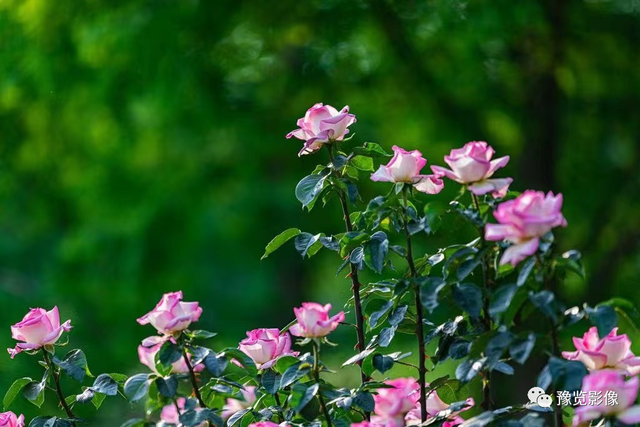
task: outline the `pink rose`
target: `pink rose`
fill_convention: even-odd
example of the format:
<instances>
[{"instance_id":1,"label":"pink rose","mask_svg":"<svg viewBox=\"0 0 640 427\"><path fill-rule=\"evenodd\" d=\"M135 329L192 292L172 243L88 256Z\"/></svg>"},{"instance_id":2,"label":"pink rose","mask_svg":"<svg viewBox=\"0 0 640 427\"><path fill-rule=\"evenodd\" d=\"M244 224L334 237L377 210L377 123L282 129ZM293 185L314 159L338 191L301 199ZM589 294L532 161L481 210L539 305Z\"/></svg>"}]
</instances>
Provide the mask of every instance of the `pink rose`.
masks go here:
<instances>
[{"instance_id":1,"label":"pink rose","mask_svg":"<svg viewBox=\"0 0 640 427\"><path fill-rule=\"evenodd\" d=\"M159 352L166 340L158 336L153 336L145 339L138 348L138 353L140 362L150 368L154 373L158 374L155 361L156 354ZM188 373L189 371L187 365L182 357L172 364L171 374L182 373ZM194 371L199 372L204 369L204 365L200 364L194 367ZM186 356L191 359L190 355Z\"/></svg>"},{"instance_id":2,"label":"pink rose","mask_svg":"<svg viewBox=\"0 0 640 427\"><path fill-rule=\"evenodd\" d=\"M397 146L393 146L394 156L387 165L381 165L377 171L370 176L373 181L390 182L397 183L402 182L411 184L419 191L430 194L438 194L444 187L443 181L434 175L421 175L420 172L427 162L418 150L411 151L407 151Z\"/></svg>"},{"instance_id":3,"label":"pink rose","mask_svg":"<svg viewBox=\"0 0 640 427\"><path fill-rule=\"evenodd\" d=\"M300 127L286 135L289 140L292 136L305 141L303 148L299 153L299 156L312 153L320 149L323 144L343 140L345 135L349 133L348 127L356 121L355 115L349 113L349 107L345 106L341 111L337 111L333 106L317 103L308 110L303 118L299 119L297 125Z\"/></svg>"},{"instance_id":4,"label":"pink rose","mask_svg":"<svg viewBox=\"0 0 640 427\"><path fill-rule=\"evenodd\" d=\"M202 309L197 302L182 302L183 295L181 291L164 294L161 300L153 310L137 320L139 324L143 325L150 324L157 329L160 334L170 335L182 331L188 328L191 323L198 321L202 313Z\"/></svg>"},{"instance_id":5,"label":"pink rose","mask_svg":"<svg viewBox=\"0 0 640 427\"><path fill-rule=\"evenodd\" d=\"M222 418L226 420L234 414L240 411L251 407L255 403L256 399L255 391L256 387L252 386L245 385L244 390L240 390L243 400L231 398L226 398L226 405L224 405L222 414Z\"/></svg>"},{"instance_id":6,"label":"pink rose","mask_svg":"<svg viewBox=\"0 0 640 427\"><path fill-rule=\"evenodd\" d=\"M611 370L596 371L584 377L582 385L582 390L588 397L592 391L596 396L602 397L600 404L592 404L576 407L573 425L576 426L604 416L614 416L620 421L625 424L633 424L640 423L640 406L633 406L638 393L638 377L634 377L625 382L624 377L619 371ZM615 401L607 400L607 396L616 397Z\"/></svg>"},{"instance_id":7,"label":"pink rose","mask_svg":"<svg viewBox=\"0 0 640 427\"><path fill-rule=\"evenodd\" d=\"M258 369L267 369L273 366L280 357L288 355L296 356L300 353L291 351L291 336L287 333L281 335L279 329L267 329L261 328L247 332L247 338L243 339L239 344L239 349L250 357L255 363Z\"/></svg>"},{"instance_id":8,"label":"pink rose","mask_svg":"<svg viewBox=\"0 0 640 427\"><path fill-rule=\"evenodd\" d=\"M172 424L177 426L181 425L179 421L179 416L183 413L186 401L186 399L182 397L177 399L176 403L172 403L163 407L160 415L161 421L167 424ZM203 427L208 424L205 422L198 425L198 427ZM176 408L176 404L179 407ZM178 412L178 408L181 410Z\"/></svg>"},{"instance_id":9,"label":"pink rose","mask_svg":"<svg viewBox=\"0 0 640 427\"><path fill-rule=\"evenodd\" d=\"M430 392L427 397L427 411L428 417L434 417L439 413L448 409L450 405L442 401L436 392ZM466 401L466 406L459 411L453 412L443 424L443 427L452 427L461 424L465 420L458 414L472 408L475 404L474 398L468 398ZM418 402L414 408L405 416L406 425L416 425L421 424L421 412L420 405Z\"/></svg>"},{"instance_id":10,"label":"pink rose","mask_svg":"<svg viewBox=\"0 0 640 427\"><path fill-rule=\"evenodd\" d=\"M445 162L450 166L451 170L438 166L431 166L432 171L439 177L445 176L461 184L467 184L470 191L477 195L483 195L491 192L494 197L504 197L512 180L511 178L495 179L488 179L494 174L496 170L506 166L509 160L509 156L502 157L494 160L491 160L496 151L485 142L468 142L463 148L451 150L450 155L444 157Z\"/></svg>"},{"instance_id":11,"label":"pink rose","mask_svg":"<svg viewBox=\"0 0 640 427\"><path fill-rule=\"evenodd\" d=\"M8 412L0 413L0 427L25 427L24 420L24 415L17 416L12 412Z\"/></svg>"},{"instance_id":12,"label":"pink rose","mask_svg":"<svg viewBox=\"0 0 640 427\"><path fill-rule=\"evenodd\" d=\"M494 214L499 224L487 224L485 231L485 239L491 241L506 240L514 244L505 251L500 261L500 265L510 263L514 266L528 256L533 255L539 247L539 238L543 236L557 226L566 226L567 223L561 212L563 198L561 194L555 196L550 192L545 196L543 192L528 190L516 198L500 204Z\"/></svg>"},{"instance_id":13,"label":"pink rose","mask_svg":"<svg viewBox=\"0 0 640 427\"><path fill-rule=\"evenodd\" d=\"M48 312L41 308L31 309L24 317L22 321L16 324L11 327L12 337L17 340L22 342L17 344L14 349L7 349L12 358L23 350L35 350L47 345L52 345L58 341L64 331L69 331L72 327L69 320L61 325L57 306Z\"/></svg>"},{"instance_id":14,"label":"pink rose","mask_svg":"<svg viewBox=\"0 0 640 427\"><path fill-rule=\"evenodd\" d=\"M247 426L249 427L279 427L282 425L269 421L260 421L262 422L252 423ZM286 424L282 424L285 426L286 426Z\"/></svg>"},{"instance_id":15,"label":"pink rose","mask_svg":"<svg viewBox=\"0 0 640 427\"><path fill-rule=\"evenodd\" d=\"M414 378L400 378L386 381L384 383L394 388L380 388L374 396L375 407L374 411L377 417L372 419L375 423L397 421L400 425L404 425L404 418L416 405L419 400L419 384Z\"/></svg>"},{"instance_id":16,"label":"pink rose","mask_svg":"<svg viewBox=\"0 0 640 427\"><path fill-rule=\"evenodd\" d=\"M640 374L640 357L636 357L631 350L631 342L626 334L617 335L618 328L613 328L611 332L600 340L596 327L591 327L582 338L573 337L573 342L577 351L573 352L562 352L563 357L569 360L577 360L582 362L591 371L608 368L614 369L618 369L632 376Z\"/></svg>"},{"instance_id":17,"label":"pink rose","mask_svg":"<svg viewBox=\"0 0 640 427\"><path fill-rule=\"evenodd\" d=\"M290 329L291 334L295 336L310 338L315 338L324 337L337 328L338 324L345 320L345 315L343 311L332 317L329 317L329 312L331 308L331 304L327 304L323 306L317 303L312 303L306 302L299 308L294 308L294 312L298 323L294 324Z\"/></svg>"}]
</instances>

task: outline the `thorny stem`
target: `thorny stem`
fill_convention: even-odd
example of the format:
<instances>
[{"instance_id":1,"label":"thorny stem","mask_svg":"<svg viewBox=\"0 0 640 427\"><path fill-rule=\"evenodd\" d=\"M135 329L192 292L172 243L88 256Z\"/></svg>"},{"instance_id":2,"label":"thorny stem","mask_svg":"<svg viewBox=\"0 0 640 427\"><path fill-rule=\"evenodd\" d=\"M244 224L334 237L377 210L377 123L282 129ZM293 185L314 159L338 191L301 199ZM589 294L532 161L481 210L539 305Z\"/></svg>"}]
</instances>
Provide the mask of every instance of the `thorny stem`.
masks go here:
<instances>
[{"instance_id":1,"label":"thorny stem","mask_svg":"<svg viewBox=\"0 0 640 427\"><path fill-rule=\"evenodd\" d=\"M483 399L482 406L484 410L492 410L491 387L492 372L488 372L483 379ZM488 293L486 292L485 291L483 299L483 323L488 331L492 330L492 321L489 312L489 302ZM490 288L489 266L488 266L485 258L484 255L482 260L483 280L483 284L486 291ZM479 215L481 214L480 205L478 198L474 193L470 192L474 206ZM486 242L484 238L483 228L478 229L482 243L481 250L484 249Z\"/></svg>"},{"instance_id":2,"label":"thorny stem","mask_svg":"<svg viewBox=\"0 0 640 427\"><path fill-rule=\"evenodd\" d=\"M313 372L316 383L320 386L320 366L318 362L319 358L319 345L316 339L312 339L313 355ZM318 389L318 399L327 423L327 427L332 427L332 423L331 418L321 393L320 389Z\"/></svg>"},{"instance_id":3,"label":"thorny stem","mask_svg":"<svg viewBox=\"0 0 640 427\"><path fill-rule=\"evenodd\" d=\"M358 277L358 270L356 265L350 263L350 272L349 276L352 284L351 288L353 293L356 322L357 343L358 351L361 352L365 350L366 346L364 331L364 320L360 290L361 286ZM340 200L346 231L349 232L353 231L353 226L350 219L349 209L344 191L339 190L338 194ZM362 361L356 362L360 368L361 374L361 384L367 382L369 378L362 369ZM328 143L327 147L331 163L334 164L334 155L332 145ZM338 178L342 176L336 171ZM369 419L369 414L367 413L367 419Z\"/></svg>"},{"instance_id":4,"label":"thorny stem","mask_svg":"<svg viewBox=\"0 0 640 427\"><path fill-rule=\"evenodd\" d=\"M426 376L426 355L424 342L423 319L423 309L420 298L420 288L414 281L413 286L415 298L416 316L416 336L418 343L419 362L418 365L419 376L421 419L422 423L426 422L427 415ZM402 190L403 202L403 218L405 237L407 249L406 259L408 263L412 278L416 279L418 275L414 264L412 248L411 235L408 228L408 221L406 212L408 207L407 194L407 186Z\"/></svg>"},{"instance_id":5,"label":"thorny stem","mask_svg":"<svg viewBox=\"0 0 640 427\"><path fill-rule=\"evenodd\" d=\"M68 418L74 419L75 417L71 409L66 402L65 396L60 385L60 378L59 373L56 369L51 360L47 351L43 348L42 350L45 362L47 365L53 377L55 385L55 389L58 396L60 402ZM71 426L75 427L75 422L71 421Z\"/></svg>"},{"instance_id":6,"label":"thorny stem","mask_svg":"<svg viewBox=\"0 0 640 427\"><path fill-rule=\"evenodd\" d=\"M196 397L201 408L206 409L207 407L203 399L199 390L198 382L196 377L194 369L188 357L187 353L186 348L183 348L183 358L188 369L194 393ZM211 427L212 425L210 421L207 421L207 426Z\"/></svg>"}]
</instances>

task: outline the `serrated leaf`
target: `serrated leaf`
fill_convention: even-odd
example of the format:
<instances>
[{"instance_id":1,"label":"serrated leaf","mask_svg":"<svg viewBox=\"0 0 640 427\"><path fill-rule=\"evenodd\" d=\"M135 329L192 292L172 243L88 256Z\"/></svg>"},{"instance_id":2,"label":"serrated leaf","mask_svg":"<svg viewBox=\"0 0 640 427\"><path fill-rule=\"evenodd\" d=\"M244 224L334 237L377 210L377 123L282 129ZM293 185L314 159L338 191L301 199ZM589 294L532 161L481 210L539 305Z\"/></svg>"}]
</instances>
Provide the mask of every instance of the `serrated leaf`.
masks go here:
<instances>
[{"instance_id":1,"label":"serrated leaf","mask_svg":"<svg viewBox=\"0 0 640 427\"><path fill-rule=\"evenodd\" d=\"M317 174L315 175L310 175L303 178L297 185L295 189L295 197L303 204L303 208L309 206L316 198L323 188L327 174Z\"/></svg>"},{"instance_id":2,"label":"serrated leaf","mask_svg":"<svg viewBox=\"0 0 640 427\"><path fill-rule=\"evenodd\" d=\"M82 382L88 371L86 355L81 350L77 349L71 351L61 360L54 356L52 359L54 364L61 368L67 375L77 381Z\"/></svg>"}]
</instances>

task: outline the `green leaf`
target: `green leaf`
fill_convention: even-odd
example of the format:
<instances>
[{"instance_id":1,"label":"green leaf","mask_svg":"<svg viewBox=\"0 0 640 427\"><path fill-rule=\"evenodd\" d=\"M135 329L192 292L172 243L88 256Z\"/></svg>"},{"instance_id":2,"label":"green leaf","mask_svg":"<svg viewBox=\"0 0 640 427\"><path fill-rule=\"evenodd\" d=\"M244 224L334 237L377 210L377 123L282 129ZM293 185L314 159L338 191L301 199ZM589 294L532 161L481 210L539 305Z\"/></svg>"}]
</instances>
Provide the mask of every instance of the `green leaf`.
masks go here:
<instances>
[{"instance_id":1,"label":"green leaf","mask_svg":"<svg viewBox=\"0 0 640 427\"><path fill-rule=\"evenodd\" d=\"M155 362L156 366L161 365L162 368L167 369L172 368L172 364L180 360L183 356L181 347L174 343L168 340L162 346L155 356Z\"/></svg>"},{"instance_id":2,"label":"green leaf","mask_svg":"<svg viewBox=\"0 0 640 427\"><path fill-rule=\"evenodd\" d=\"M478 318L481 312L483 303L483 295L481 289L472 284L458 284L453 287L453 297L457 305L466 312L473 318Z\"/></svg>"},{"instance_id":3,"label":"green leaf","mask_svg":"<svg viewBox=\"0 0 640 427\"><path fill-rule=\"evenodd\" d=\"M381 330L378 339L378 345L381 347L388 347L393 339L394 336L397 329L397 326L391 326Z\"/></svg>"},{"instance_id":4,"label":"green leaf","mask_svg":"<svg viewBox=\"0 0 640 427\"><path fill-rule=\"evenodd\" d=\"M366 311L369 315L369 327L371 330L375 328L380 320L386 315L389 310L393 307L394 303L393 301L387 301L376 299L367 304ZM375 307L375 311L371 312L372 307Z\"/></svg>"},{"instance_id":5,"label":"green leaf","mask_svg":"<svg viewBox=\"0 0 640 427\"><path fill-rule=\"evenodd\" d=\"M23 391L23 396L28 400L39 408L41 407L44 402L45 396L43 392L45 388L46 384L46 380L43 379L43 381L39 382L34 381L29 383L24 386Z\"/></svg>"},{"instance_id":6,"label":"green leaf","mask_svg":"<svg viewBox=\"0 0 640 427\"><path fill-rule=\"evenodd\" d=\"M504 312L508 309L511 302L518 288L515 284L509 284L499 287L494 293L491 298L489 309L489 313L494 319L498 315Z\"/></svg>"},{"instance_id":7,"label":"green leaf","mask_svg":"<svg viewBox=\"0 0 640 427\"><path fill-rule=\"evenodd\" d=\"M285 357L280 357L277 361L275 365L275 368L278 373L282 374L290 367L300 362L296 357L290 356L283 356Z\"/></svg>"},{"instance_id":8,"label":"green leaf","mask_svg":"<svg viewBox=\"0 0 640 427\"><path fill-rule=\"evenodd\" d=\"M572 271L582 278L585 278L585 273L584 266L582 262L582 257L580 252L576 250L571 250L562 254L562 255L559 259L558 265L567 269L568 270Z\"/></svg>"},{"instance_id":9,"label":"green leaf","mask_svg":"<svg viewBox=\"0 0 640 427\"><path fill-rule=\"evenodd\" d=\"M529 357L532 351L535 346L536 340L536 335L533 333L529 333L527 337L521 338L516 339L509 347L509 353L513 360L520 364L524 364Z\"/></svg>"},{"instance_id":10,"label":"green leaf","mask_svg":"<svg viewBox=\"0 0 640 427\"><path fill-rule=\"evenodd\" d=\"M125 382L124 387L124 393L127 398L133 403L134 403L142 399L147 395L149 388L150 383L149 378L150 374L138 374L131 377Z\"/></svg>"},{"instance_id":11,"label":"green leaf","mask_svg":"<svg viewBox=\"0 0 640 427\"><path fill-rule=\"evenodd\" d=\"M261 382L262 385L267 392L272 395L275 395L279 388L280 384L280 377L273 370L269 369L262 375Z\"/></svg>"},{"instance_id":12,"label":"green leaf","mask_svg":"<svg viewBox=\"0 0 640 427\"><path fill-rule=\"evenodd\" d=\"M106 397L106 395L105 394L97 393L91 401L95 408L98 409L100 408L102 404Z\"/></svg>"},{"instance_id":13,"label":"green leaf","mask_svg":"<svg viewBox=\"0 0 640 427\"><path fill-rule=\"evenodd\" d=\"M444 288L445 282L442 278L438 277L427 277L421 285L420 294L420 299L423 306L431 313L439 305L438 299L438 295L440 291Z\"/></svg>"},{"instance_id":14,"label":"green leaf","mask_svg":"<svg viewBox=\"0 0 640 427\"><path fill-rule=\"evenodd\" d=\"M364 359L375 351L375 348L369 348L353 356L346 361L342 364L343 367L347 366L352 365Z\"/></svg>"},{"instance_id":15,"label":"green leaf","mask_svg":"<svg viewBox=\"0 0 640 427\"><path fill-rule=\"evenodd\" d=\"M281 246L292 238L300 234L301 230L294 228L289 228L278 235L271 240L267 245L265 249L265 252L261 258L261 260L266 258L272 253L281 247Z\"/></svg>"},{"instance_id":16,"label":"green leaf","mask_svg":"<svg viewBox=\"0 0 640 427\"><path fill-rule=\"evenodd\" d=\"M58 366L69 376L75 380L81 382L83 381L88 372L87 360L85 355L81 350L77 349L71 351L61 360L54 356L52 360L54 364Z\"/></svg>"},{"instance_id":17,"label":"green leaf","mask_svg":"<svg viewBox=\"0 0 640 427\"><path fill-rule=\"evenodd\" d=\"M296 251L300 254L303 258L308 255L311 257L310 249L317 243L319 243L319 239L324 235L320 234L313 235L307 232L303 232L296 236L294 243ZM320 243L319 247L323 246Z\"/></svg>"},{"instance_id":18,"label":"green leaf","mask_svg":"<svg viewBox=\"0 0 640 427\"><path fill-rule=\"evenodd\" d=\"M392 368L394 364L394 359L388 356L380 354L374 354L372 361L374 368L383 374Z\"/></svg>"},{"instance_id":19,"label":"green leaf","mask_svg":"<svg viewBox=\"0 0 640 427\"><path fill-rule=\"evenodd\" d=\"M353 401L354 404L362 409L366 412L373 412L375 404L373 397L371 393L364 391L360 391L355 397Z\"/></svg>"},{"instance_id":20,"label":"green leaf","mask_svg":"<svg viewBox=\"0 0 640 427\"><path fill-rule=\"evenodd\" d=\"M617 314L612 306L604 304L599 304L594 308L587 307L586 311L590 321L598 328L598 333L600 337L606 336L617 324Z\"/></svg>"},{"instance_id":21,"label":"green leaf","mask_svg":"<svg viewBox=\"0 0 640 427\"><path fill-rule=\"evenodd\" d=\"M292 392L291 401L291 406L293 406L295 411L298 413L313 399L318 392L320 384L316 383L307 388L305 385L299 384L294 385Z\"/></svg>"},{"instance_id":22,"label":"green leaf","mask_svg":"<svg viewBox=\"0 0 640 427\"><path fill-rule=\"evenodd\" d=\"M93 391L107 395L112 396L117 395L118 389L118 384L110 375L106 374L100 374L95 380L91 388Z\"/></svg>"},{"instance_id":23,"label":"green leaf","mask_svg":"<svg viewBox=\"0 0 640 427\"><path fill-rule=\"evenodd\" d=\"M325 172L320 174L310 175L303 178L296 186L295 191L296 198L303 204L303 208L309 206L316 198L323 188L327 176Z\"/></svg>"},{"instance_id":24,"label":"green leaf","mask_svg":"<svg viewBox=\"0 0 640 427\"><path fill-rule=\"evenodd\" d=\"M3 402L3 406L5 412L14 400L15 398L25 386L33 381L31 378L25 377L17 380L13 382L13 383L9 388L4 397Z\"/></svg>"},{"instance_id":25,"label":"green leaf","mask_svg":"<svg viewBox=\"0 0 640 427\"><path fill-rule=\"evenodd\" d=\"M191 337L194 339L209 339L214 337L218 334L216 333L203 330L195 330L190 333Z\"/></svg>"},{"instance_id":26,"label":"green leaf","mask_svg":"<svg viewBox=\"0 0 640 427\"><path fill-rule=\"evenodd\" d=\"M345 234L340 240L340 256L343 258L350 254L351 251L365 242L370 238L368 234L360 231L352 231Z\"/></svg>"},{"instance_id":27,"label":"green leaf","mask_svg":"<svg viewBox=\"0 0 640 427\"><path fill-rule=\"evenodd\" d=\"M307 368L300 368L303 363L299 362L289 367L283 374L280 383L280 389L283 389L306 375L310 372L310 368L306 367Z\"/></svg>"},{"instance_id":28,"label":"green leaf","mask_svg":"<svg viewBox=\"0 0 640 427\"><path fill-rule=\"evenodd\" d=\"M215 377L220 377L224 372L228 364L228 360L223 356L217 354L211 350L203 360L203 363L208 371Z\"/></svg>"},{"instance_id":29,"label":"green leaf","mask_svg":"<svg viewBox=\"0 0 640 427\"><path fill-rule=\"evenodd\" d=\"M227 421L227 426L230 427L234 426L237 422L241 420L247 413L251 412L251 409L243 409L233 414Z\"/></svg>"},{"instance_id":30,"label":"green leaf","mask_svg":"<svg viewBox=\"0 0 640 427\"><path fill-rule=\"evenodd\" d=\"M370 268L379 274L382 273L386 260L389 248L389 241L386 234L382 231L378 231L371 236L369 241L366 245L365 262Z\"/></svg>"},{"instance_id":31,"label":"green leaf","mask_svg":"<svg viewBox=\"0 0 640 427\"><path fill-rule=\"evenodd\" d=\"M391 157L392 155L386 152L379 144L370 142L365 142L362 147L354 147L353 152L357 155L373 157Z\"/></svg>"},{"instance_id":32,"label":"green leaf","mask_svg":"<svg viewBox=\"0 0 640 427\"><path fill-rule=\"evenodd\" d=\"M518 287L523 286L526 282L537 261L535 257L527 259L523 265L518 275L517 281L516 283Z\"/></svg>"},{"instance_id":33,"label":"green leaf","mask_svg":"<svg viewBox=\"0 0 640 427\"><path fill-rule=\"evenodd\" d=\"M356 168L363 171L374 171L374 163L372 158L364 155L357 155L351 158L350 163Z\"/></svg>"},{"instance_id":34,"label":"green leaf","mask_svg":"<svg viewBox=\"0 0 640 427\"><path fill-rule=\"evenodd\" d=\"M177 391L178 385L178 381L177 377L172 375L167 377L160 377L156 378L155 382L159 393L163 396L169 398L173 398Z\"/></svg>"},{"instance_id":35,"label":"green leaf","mask_svg":"<svg viewBox=\"0 0 640 427\"><path fill-rule=\"evenodd\" d=\"M228 348L224 350L224 355L228 358L236 359L250 376L257 376L257 369L254 361L246 354L238 349L232 348Z\"/></svg>"},{"instance_id":36,"label":"green leaf","mask_svg":"<svg viewBox=\"0 0 640 427\"><path fill-rule=\"evenodd\" d=\"M529 294L529 300L544 314L548 317L555 323L557 323L558 309L554 294L552 292L545 290L535 293L531 291Z\"/></svg>"}]
</instances>

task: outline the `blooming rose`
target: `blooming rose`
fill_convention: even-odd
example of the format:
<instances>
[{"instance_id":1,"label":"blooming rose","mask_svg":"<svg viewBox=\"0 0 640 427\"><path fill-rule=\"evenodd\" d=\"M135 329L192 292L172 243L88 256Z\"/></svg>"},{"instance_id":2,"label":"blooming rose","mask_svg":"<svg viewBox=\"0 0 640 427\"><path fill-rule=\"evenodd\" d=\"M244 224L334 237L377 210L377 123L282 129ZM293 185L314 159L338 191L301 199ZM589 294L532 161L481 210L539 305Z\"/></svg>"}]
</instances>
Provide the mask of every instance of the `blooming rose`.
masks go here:
<instances>
[{"instance_id":1,"label":"blooming rose","mask_svg":"<svg viewBox=\"0 0 640 427\"><path fill-rule=\"evenodd\" d=\"M239 349L250 357L255 363L258 369L267 369L274 365L277 360L281 357L287 355L297 356L300 353L291 351L291 336L287 333L281 335L279 330L275 328L269 329L260 328L247 332L247 338L243 339L239 344Z\"/></svg>"},{"instance_id":2,"label":"blooming rose","mask_svg":"<svg viewBox=\"0 0 640 427\"><path fill-rule=\"evenodd\" d=\"M23 350L35 350L47 345L52 345L58 341L64 331L69 331L72 327L69 320L61 325L57 306L50 311L40 308L31 309L24 317L22 321L12 326L11 325L12 337L15 339L22 342L18 343L14 349L7 349L12 358Z\"/></svg>"},{"instance_id":3,"label":"blooming rose","mask_svg":"<svg viewBox=\"0 0 640 427\"><path fill-rule=\"evenodd\" d=\"M411 184L419 191L430 194L436 194L440 192L444 186L443 181L434 175L421 175L420 172L427 162L418 150L411 151L407 151L397 146L393 146L394 156L387 165L381 165L377 171L370 176L373 181L392 182L397 183L402 182Z\"/></svg>"},{"instance_id":4,"label":"blooming rose","mask_svg":"<svg viewBox=\"0 0 640 427\"><path fill-rule=\"evenodd\" d=\"M349 113L349 107L345 106L341 111L337 111L333 106L317 103L308 110L303 118L300 118L296 124L300 127L286 135L289 140L292 136L305 141L303 148L299 153L299 156L312 153L320 149L323 144L343 140L345 135L349 133L348 127L356 121L355 115Z\"/></svg>"},{"instance_id":5,"label":"blooming rose","mask_svg":"<svg viewBox=\"0 0 640 427\"><path fill-rule=\"evenodd\" d=\"M483 195L492 192L494 197L504 197L512 180L511 178L493 179L488 179L494 174L496 170L506 166L509 160L509 156L505 156L494 160L491 160L496 151L485 142L468 142L463 148L451 150L450 155L444 157L445 162L450 166L451 170L438 166L431 166L432 171L438 176L445 176L461 184L467 184L470 191L477 195Z\"/></svg>"},{"instance_id":6,"label":"blooming rose","mask_svg":"<svg viewBox=\"0 0 640 427\"><path fill-rule=\"evenodd\" d=\"M24 427L24 415L20 415L19 417L14 413L9 411L9 412L0 413L0 427Z\"/></svg>"},{"instance_id":7,"label":"blooming rose","mask_svg":"<svg viewBox=\"0 0 640 427\"><path fill-rule=\"evenodd\" d=\"M625 424L631 424L640 423L640 405L633 406L638 393L638 377L634 377L625 382L624 377L619 371L611 370L596 371L584 377L582 385L582 391L588 396L592 394L603 398L600 404L591 404L596 402L592 402L588 405L580 406L576 407L573 425L576 426L604 416L614 416L620 421ZM617 402L607 400L607 396L617 397Z\"/></svg>"},{"instance_id":8,"label":"blooming rose","mask_svg":"<svg viewBox=\"0 0 640 427\"><path fill-rule=\"evenodd\" d=\"M160 417L163 424L181 425L179 421L179 417L184 410L186 399L180 396L177 400L175 404L173 403L164 406L161 412ZM204 427L208 423L204 422L200 424L199 423L198 427ZM181 410L178 412L178 408ZM178 407L176 408L176 404Z\"/></svg>"},{"instance_id":9,"label":"blooming rose","mask_svg":"<svg viewBox=\"0 0 640 427\"><path fill-rule=\"evenodd\" d=\"M247 426L249 427L280 427L280 425L270 421L260 421L262 422L252 423Z\"/></svg>"},{"instance_id":10,"label":"blooming rose","mask_svg":"<svg viewBox=\"0 0 640 427\"><path fill-rule=\"evenodd\" d=\"M582 362L591 371L607 368L618 369L632 376L640 374L640 357L636 357L631 350L631 342L626 334L617 335L618 328L613 328L611 332L600 340L596 327L591 327L582 338L574 337L573 342L577 351L573 352L562 352L563 357L569 360L577 360Z\"/></svg>"},{"instance_id":11,"label":"blooming rose","mask_svg":"<svg viewBox=\"0 0 640 427\"><path fill-rule=\"evenodd\" d=\"M444 402L439 398L438 394L435 391L428 394L427 399L427 411L428 417L434 417L439 413L441 413L449 409L449 405ZM468 398L466 401L466 406L459 411L453 412L447 417L448 419L443 423L443 427L452 427L463 423L464 419L458 415L460 413L470 409L474 406L475 402L473 398ZM418 403L415 408L410 411L405 418L406 422L406 425L417 425L421 424L421 413L420 404Z\"/></svg>"},{"instance_id":12,"label":"blooming rose","mask_svg":"<svg viewBox=\"0 0 640 427\"><path fill-rule=\"evenodd\" d=\"M345 316L343 311L332 317L329 317L329 312L331 308L331 304L327 304L323 306L317 303L312 303L306 302L299 308L294 308L294 312L298 323L294 324L290 329L291 334L301 337L314 338L323 337L335 330L339 323L345 320Z\"/></svg>"},{"instance_id":13,"label":"blooming rose","mask_svg":"<svg viewBox=\"0 0 640 427\"><path fill-rule=\"evenodd\" d=\"M137 320L139 324L143 325L150 324L157 329L159 333L169 335L182 331L188 328L192 322L198 321L202 313L202 309L197 302L182 302L183 295L181 291L164 294L161 300L153 310Z\"/></svg>"},{"instance_id":14,"label":"blooming rose","mask_svg":"<svg viewBox=\"0 0 640 427\"><path fill-rule=\"evenodd\" d=\"M156 336L146 338L138 348L138 353L140 362L150 368L154 373L158 373L155 359L156 355L162 347L165 341L162 337ZM174 374L177 373L185 373L189 372L187 365L182 357L172 364L172 369L170 373ZM204 369L204 365L200 364L192 368L198 372ZM188 355L189 359L191 359L190 355Z\"/></svg>"},{"instance_id":15,"label":"blooming rose","mask_svg":"<svg viewBox=\"0 0 640 427\"><path fill-rule=\"evenodd\" d=\"M226 398L226 404L223 408L222 417L223 419L227 419L237 412L251 407L255 403L256 399L255 391L256 387L254 386L249 386L245 385L243 389L240 390L243 400L232 398Z\"/></svg>"},{"instance_id":16,"label":"blooming rose","mask_svg":"<svg viewBox=\"0 0 640 427\"><path fill-rule=\"evenodd\" d=\"M562 198L561 193L555 196L550 192L545 196L543 192L527 190L515 199L499 204L494 216L500 224L487 224L485 231L485 239L491 241L506 240L514 244L505 251L500 261L500 265L510 263L514 266L528 256L533 255L539 247L539 239L555 227L568 225L561 212Z\"/></svg>"},{"instance_id":17,"label":"blooming rose","mask_svg":"<svg viewBox=\"0 0 640 427\"><path fill-rule=\"evenodd\" d=\"M405 417L416 405L419 399L419 384L414 378L398 378L391 380L385 381L385 384L392 386L394 388L380 388L374 396L375 407L373 412L378 416L372 419L376 424L387 421L396 421L396 425L403 426Z\"/></svg>"}]
</instances>

